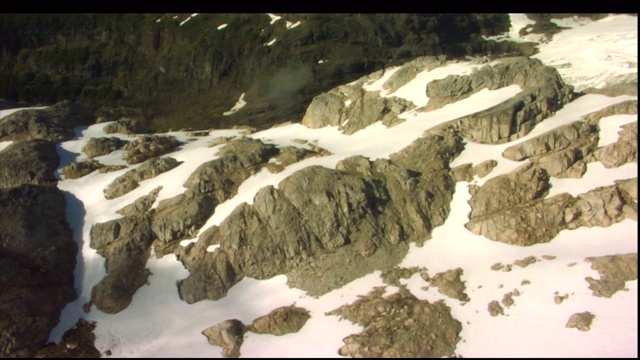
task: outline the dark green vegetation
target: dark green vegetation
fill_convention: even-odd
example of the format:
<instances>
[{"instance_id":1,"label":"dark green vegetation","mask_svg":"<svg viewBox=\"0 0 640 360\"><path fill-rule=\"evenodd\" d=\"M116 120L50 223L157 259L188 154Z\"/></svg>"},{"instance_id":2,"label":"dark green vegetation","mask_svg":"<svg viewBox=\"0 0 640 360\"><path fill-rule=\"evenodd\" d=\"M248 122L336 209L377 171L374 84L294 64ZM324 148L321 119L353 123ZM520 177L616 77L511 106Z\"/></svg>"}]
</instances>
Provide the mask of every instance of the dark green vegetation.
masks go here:
<instances>
[{"instance_id":1,"label":"dark green vegetation","mask_svg":"<svg viewBox=\"0 0 640 360\"><path fill-rule=\"evenodd\" d=\"M356 79L373 71L405 62L418 56L445 54L451 57L479 54L504 53L530 55L532 47L503 42L486 41L480 36L497 34L509 30L509 16L505 14L282 14L282 19L271 25L271 18L265 14L201 14L180 25L190 14L0 14L0 98L36 104L50 104L67 98L87 105L99 116L111 121L125 115L136 117L153 130L178 129L188 127L199 129L247 125L262 128L285 121L299 121L313 97L336 86ZM248 103L239 113L228 116L221 115L232 107L243 92ZM293 29L286 29L286 21L302 23ZM271 46L263 46L275 37L277 41ZM223 24L229 24L225 29L216 29Z\"/></svg>"}]
</instances>

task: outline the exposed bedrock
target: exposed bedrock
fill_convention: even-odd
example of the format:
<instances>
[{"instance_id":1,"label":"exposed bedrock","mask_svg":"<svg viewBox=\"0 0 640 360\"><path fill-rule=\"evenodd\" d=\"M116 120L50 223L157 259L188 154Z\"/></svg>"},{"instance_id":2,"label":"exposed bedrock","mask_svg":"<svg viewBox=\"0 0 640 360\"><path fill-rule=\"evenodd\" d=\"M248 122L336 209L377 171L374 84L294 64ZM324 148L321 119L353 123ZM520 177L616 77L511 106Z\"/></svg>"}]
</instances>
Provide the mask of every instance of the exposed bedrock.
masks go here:
<instances>
[{"instance_id":1,"label":"exposed bedrock","mask_svg":"<svg viewBox=\"0 0 640 360\"><path fill-rule=\"evenodd\" d=\"M632 162L637 162L638 156L638 144L637 121L620 126L622 129L619 133L619 139L613 143L599 148L594 151L593 156L595 160L600 162L607 168L613 168Z\"/></svg>"},{"instance_id":2,"label":"exposed bedrock","mask_svg":"<svg viewBox=\"0 0 640 360\"><path fill-rule=\"evenodd\" d=\"M443 79L431 81L427 86L427 95L430 99L424 110L431 110L465 98L482 89L494 90L511 85L520 85L523 90L512 98L490 108L455 120L442 126L454 126L465 138L479 143L500 144L520 138L528 133L539 123L553 114L576 97L572 86L565 85L555 68L544 66L539 60L522 57L514 58L504 58L496 65L487 65L469 75L450 75Z\"/></svg>"},{"instance_id":3,"label":"exposed bedrock","mask_svg":"<svg viewBox=\"0 0 640 360\"><path fill-rule=\"evenodd\" d=\"M343 356L350 356L356 358L385 358L420 357L424 358L447 357L453 357L456 345L460 339L459 335L462 329L462 324L451 315L450 308L442 301L431 303L417 298L403 285L396 293L382 298L384 287L376 288L355 302L331 311L327 315L338 315L364 327L363 331L357 334L351 335L343 339L344 345L339 349L338 353Z\"/></svg>"},{"instance_id":4,"label":"exposed bedrock","mask_svg":"<svg viewBox=\"0 0 640 360\"><path fill-rule=\"evenodd\" d=\"M599 137L599 131L597 127L581 121L558 127L551 131L508 148L503 152L502 156L510 160L517 161L528 159L539 167L545 170L550 176L560 178L566 177L579 178L586 172L586 163L584 159L597 148Z\"/></svg>"},{"instance_id":5,"label":"exposed bedrock","mask_svg":"<svg viewBox=\"0 0 640 360\"><path fill-rule=\"evenodd\" d=\"M80 104L65 100L54 105L43 109L27 109L21 110L0 119L0 141L12 140L16 141L23 140L33 140L38 139L56 142L66 141L72 139L75 135L74 129L79 126L90 125L95 119L95 117L88 108Z\"/></svg>"},{"instance_id":6,"label":"exposed bedrock","mask_svg":"<svg viewBox=\"0 0 640 360\"><path fill-rule=\"evenodd\" d=\"M388 126L392 126L397 123L403 121L398 115L417 106L412 102L402 98L391 96L382 98L379 91L368 91L363 88L364 82L377 80L384 75L385 71L381 70L362 78L353 83L339 86L314 98L308 107L301 123L311 128L321 128L327 126L336 126L346 134L352 134L378 121ZM423 56L415 59L402 65L382 86L387 93L391 94L404 85L413 80L418 73L438 67L445 63L445 56Z\"/></svg>"},{"instance_id":7,"label":"exposed bedrock","mask_svg":"<svg viewBox=\"0 0 640 360\"><path fill-rule=\"evenodd\" d=\"M53 186L45 186L25 184L8 189L0 189L0 357L31 357L47 340L52 329L58 324L60 314L65 305L76 298L73 273L76 263L77 246L74 240L65 216L66 201L61 191Z\"/></svg>"},{"instance_id":8,"label":"exposed bedrock","mask_svg":"<svg viewBox=\"0 0 640 360\"><path fill-rule=\"evenodd\" d=\"M54 143L43 140L33 140L29 141L20 141L12 144L0 152L0 188L8 188L18 186L22 184L43 185L53 185L57 184L57 180L54 175L60 161Z\"/></svg>"},{"instance_id":9,"label":"exposed bedrock","mask_svg":"<svg viewBox=\"0 0 640 360\"><path fill-rule=\"evenodd\" d=\"M74 162L70 163L61 169L64 179L75 179L83 177L91 173L96 170L100 169L104 167L104 165L93 159L83 161L79 162Z\"/></svg>"},{"instance_id":10,"label":"exposed bedrock","mask_svg":"<svg viewBox=\"0 0 640 360\"><path fill-rule=\"evenodd\" d=\"M360 156L345 159L339 163L336 170L315 166L305 168L284 179L277 187L269 186L262 189L256 194L252 205L242 203L218 226L214 226L203 233L198 241L180 250L178 256L192 274L178 284L181 298L190 303L205 299L217 299L225 296L229 288L246 276L263 279L287 273L290 286L298 287L314 295L322 294L377 269L386 269L395 266L406 254L409 241L424 241L435 227L442 224L448 215L455 184L449 173L448 162L462 151L462 138L449 133L443 135L431 134L420 139L387 160L370 161ZM220 244L214 252L206 252L207 246Z\"/></svg>"},{"instance_id":11,"label":"exposed bedrock","mask_svg":"<svg viewBox=\"0 0 640 360\"><path fill-rule=\"evenodd\" d=\"M181 144L179 140L172 136L156 135L144 135L133 141L129 142L123 146L124 153L122 158L129 164L136 164L152 158L160 156L175 150L175 148Z\"/></svg>"},{"instance_id":12,"label":"exposed bedrock","mask_svg":"<svg viewBox=\"0 0 640 360\"><path fill-rule=\"evenodd\" d=\"M611 186L600 187L574 197L566 193L561 194L545 199L549 187L547 171L530 164L526 164L510 173L498 176L487 181L482 187L470 186L472 197L469 202L471 206L470 221L464 225L469 231L493 240L521 246L527 246L551 241L561 230L581 227L608 226L628 218L637 220L637 203L626 189L630 186L625 181Z\"/></svg>"},{"instance_id":13,"label":"exposed bedrock","mask_svg":"<svg viewBox=\"0 0 640 360\"><path fill-rule=\"evenodd\" d=\"M107 275L92 291L92 301L100 310L110 313L116 313L127 307L134 293L146 282L149 272L145 267L153 246L157 256L162 256L173 251L174 247L179 247L178 241L195 237L200 229L213 213L216 206L236 194L239 186L250 176L254 174L278 152L278 147L250 139L242 139L230 142L218 152L216 159L203 163L185 183L185 193L160 201L155 209L151 209L161 188L157 188L117 212L126 216L108 222L95 224L91 231L91 246L107 259L106 265ZM171 158L154 158L148 160L137 168L126 173L121 177L136 182L177 166L178 162ZM121 182L115 181L108 189L112 188Z\"/></svg>"},{"instance_id":14,"label":"exposed bedrock","mask_svg":"<svg viewBox=\"0 0 640 360\"><path fill-rule=\"evenodd\" d=\"M126 118L121 118L112 123L108 124L103 128L103 132L107 134L118 133L129 135L134 134L147 134L151 131L145 127L142 123L137 120L130 118Z\"/></svg>"},{"instance_id":15,"label":"exposed bedrock","mask_svg":"<svg viewBox=\"0 0 640 360\"><path fill-rule=\"evenodd\" d=\"M123 146L129 142L116 137L91 137L87 142L81 149L88 157L92 158L109 154L110 153L123 147Z\"/></svg>"},{"instance_id":16,"label":"exposed bedrock","mask_svg":"<svg viewBox=\"0 0 640 360\"><path fill-rule=\"evenodd\" d=\"M594 279L591 277L584 278L589 284L594 296L609 298L619 291L624 289L627 281L637 280L638 270L637 253L629 253L627 254L620 254L586 258L585 260L591 263L591 268L599 272L600 279Z\"/></svg>"},{"instance_id":17,"label":"exposed bedrock","mask_svg":"<svg viewBox=\"0 0 640 360\"><path fill-rule=\"evenodd\" d=\"M104 189L104 195L106 199L113 199L119 197L128 193L135 189L139 186L139 182L153 178L178 166L182 163L173 158L169 157L159 158L155 157L145 161L138 167L129 171L118 177Z\"/></svg>"},{"instance_id":18,"label":"exposed bedrock","mask_svg":"<svg viewBox=\"0 0 640 360\"><path fill-rule=\"evenodd\" d=\"M352 134L378 121L390 126L400 121L397 116L404 112L415 108L415 104L410 101L397 97L381 97L378 91L368 91L356 85L344 85L315 97L307 109L306 113L302 120L302 124L311 128L321 128L327 126L337 126L344 134Z\"/></svg>"},{"instance_id":19,"label":"exposed bedrock","mask_svg":"<svg viewBox=\"0 0 640 360\"><path fill-rule=\"evenodd\" d=\"M91 303L103 312L113 314L125 309L130 303L135 291L146 283L150 271L144 267L150 255L151 243L154 237L150 225L150 213L142 215L131 215L106 222L95 224L91 229L91 237L90 246L106 259L105 266L107 274L98 284L93 287L91 294Z\"/></svg>"}]
</instances>

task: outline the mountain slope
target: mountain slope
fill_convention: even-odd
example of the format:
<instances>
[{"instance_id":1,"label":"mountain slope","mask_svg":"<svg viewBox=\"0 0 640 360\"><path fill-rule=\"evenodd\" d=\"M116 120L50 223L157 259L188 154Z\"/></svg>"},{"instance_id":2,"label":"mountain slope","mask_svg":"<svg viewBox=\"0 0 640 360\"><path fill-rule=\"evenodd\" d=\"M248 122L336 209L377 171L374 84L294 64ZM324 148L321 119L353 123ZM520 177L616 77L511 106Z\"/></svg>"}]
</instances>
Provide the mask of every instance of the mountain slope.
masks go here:
<instances>
[{"instance_id":1,"label":"mountain slope","mask_svg":"<svg viewBox=\"0 0 640 360\"><path fill-rule=\"evenodd\" d=\"M218 357L226 354L254 357L425 356L522 356L637 357L637 92L600 94L574 91L637 82L637 55L627 49L637 37L637 17L618 14L598 20L578 19L538 48L537 60L515 58L419 59L372 73L315 96L300 123L286 123L263 130L241 128L155 134L176 138L180 144L154 156L177 161L173 168L160 170L126 160L154 147L142 145L149 136L107 132L113 121L76 128L76 137L58 144L60 160L58 186L67 200L67 219L81 248L75 273L76 300L68 304L49 339L57 342L80 318L96 322L96 349L117 357ZM89 159L86 146L91 138L116 137L129 143L93 159L105 166L126 166L70 178L66 166ZM597 45L616 64L636 64L635 72L603 62L574 61L573 54L561 53L555 43L569 40ZM309 317L299 329L288 330L274 317L262 331L258 318L290 305L307 310ZM106 200L104 190L117 179L135 178L130 190ZM566 328L572 315L587 313L577 328ZM10 142L1 142L0 151L8 151ZM542 65L570 64L551 69ZM135 275L136 284L124 284ZM518 242L527 235L533 242ZM514 25L522 18L511 15Z\"/></svg>"}]
</instances>

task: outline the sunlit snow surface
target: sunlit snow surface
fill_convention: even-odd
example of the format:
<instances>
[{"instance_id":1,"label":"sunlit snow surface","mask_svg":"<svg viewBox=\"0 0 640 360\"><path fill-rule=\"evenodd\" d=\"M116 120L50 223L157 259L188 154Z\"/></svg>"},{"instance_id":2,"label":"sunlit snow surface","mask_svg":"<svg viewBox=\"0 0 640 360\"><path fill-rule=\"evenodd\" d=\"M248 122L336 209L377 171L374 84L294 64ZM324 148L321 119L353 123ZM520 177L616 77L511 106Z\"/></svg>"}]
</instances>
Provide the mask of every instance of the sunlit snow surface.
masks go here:
<instances>
[{"instance_id":1,"label":"sunlit snow surface","mask_svg":"<svg viewBox=\"0 0 640 360\"><path fill-rule=\"evenodd\" d=\"M620 291L609 299L592 296L584 277L600 278L584 257L637 252L637 222L630 219L603 229L598 227L563 231L551 242L524 248L500 243L472 234L464 228L470 208L468 182L458 182L451 206L452 210L445 224L435 229L431 238L421 247L413 246L400 266L425 266L430 274L461 267L470 301L465 304L440 294L432 288L423 290L426 283L417 275L403 281L417 297L432 301L443 299L464 327L455 353L467 357L637 357L637 280L626 283L628 291ZM88 246L91 225L120 217L115 211L161 185L158 201L183 193L183 183L201 163L215 158L220 146L208 147L208 143L216 137L243 136L242 130L214 130L190 143L184 133L170 133L185 142L178 150L166 155L184 162L177 167L152 179L142 181L139 188L119 198L106 200L101 191L117 177L135 167L104 174L96 172L79 179L59 181L58 186L65 194L68 203L67 216L81 250L75 275L79 298L64 309L60 322L49 339L56 342L80 317L97 322L96 345L101 351L111 350L113 357L221 357L221 348L210 345L201 331L225 319L237 318L246 324L278 307L294 304L309 309L312 317L298 333L281 336L247 333L241 351L242 357L340 357L337 352L344 337L362 331L361 327L335 316L325 316L325 312L356 300L374 287L383 285L378 272L359 278L342 288L315 299L287 286L284 274L268 280L245 279L231 289L226 297L217 301L203 301L190 305L179 299L175 284L189 274L173 255L149 259L147 266L152 272L148 285L138 289L129 308L115 315L105 314L95 308L85 314L80 308L90 297L91 289L105 275L103 258ZM247 136L278 145L304 146L292 140L304 139L330 151L333 155L307 159L289 166L281 173L273 174L264 169L247 180L240 186L238 195L220 205L201 231L218 224L241 202L252 203L254 194L265 185L275 185L297 170L314 164L334 168L339 160L359 153L372 159L385 158L407 146L434 125L498 104L521 91L518 85L492 91L483 90L466 99L427 113L410 111L401 115L406 121L391 128L376 123L352 135L344 135L335 128L310 129L296 123L254 133ZM618 14L600 21L590 21L554 36L554 40L541 46L540 60L565 65L567 82L579 87L596 86L604 81L604 71L612 77L629 73L619 64L637 62L637 18ZM450 166L495 159L499 164L487 177L471 181L479 185L496 176L510 171L523 164L502 158L504 149L565 124L578 120L580 116L635 97L623 96L584 95L541 123L527 136L504 145L484 145L467 142L464 151ZM552 194L567 192L576 195L617 180L637 177L637 163L606 170L600 163L590 163L583 179L552 179ZM365 89L408 99L420 106L426 104L426 82L452 74L469 73L476 65L457 63L418 74L415 79L391 94L382 91L382 84L397 68L387 70L384 78L367 84ZM107 136L102 130L106 123L76 130L76 138L57 146L62 159L60 166L86 158L80 150L89 138ZM638 118L621 116L602 119L600 145L616 141L620 126ZM505 316L491 317L487 310L488 303L517 288L522 295L514 297L515 305L505 308ZM587 311L597 315L588 333L564 327L571 314ZM514 266L511 272L494 271L489 268L498 261L507 264L534 255L539 261L524 268ZM105 164L123 164L121 150L96 159ZM598 55L581 57L580 51L605 51L613 55L609 60ZM570 297L558 306L553 299L556 292ZM580 49L572 45L571 35L575 43L587 38L590 45ZM526 26L526 19L511 17ZM542 259L543 255L556 256L553 260ZM109 134L130 140L127 135ZM386 290L391 294L396 288L389 286ZM1 142L0 151L10 143ZM279 17L269 14L274 23Z\"/></svg>"}]
</instances>

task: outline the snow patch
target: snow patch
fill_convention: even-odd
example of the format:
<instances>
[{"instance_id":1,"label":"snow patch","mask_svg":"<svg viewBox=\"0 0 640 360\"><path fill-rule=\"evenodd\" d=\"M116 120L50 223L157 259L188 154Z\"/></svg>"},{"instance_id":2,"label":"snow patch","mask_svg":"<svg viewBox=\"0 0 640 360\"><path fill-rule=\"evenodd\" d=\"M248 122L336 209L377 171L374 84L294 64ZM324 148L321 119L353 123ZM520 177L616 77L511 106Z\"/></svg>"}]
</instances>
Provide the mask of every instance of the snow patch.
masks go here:
<instances>
[{"instance_id":1,"label":"snow patch","mask_svg":"<svg viewBox=\"0 0 640 360\"><path fill-rule=\"evenodd\" d=\"M271 46L276 42L276 38L273 39L267 43L264 43L263 46Z\"/></svg>"},{"instance_id":2,"label":"snow patch","mask_svg":"<svg viewBox=\"0 0 640 360\"><path fill-rule=\"evenodd\" d=\"M236 112L242 108L246 105L246 101L244 99L245 93L242 93L236 104L228 111L223 113L224 116L227 116L232 114Z\"/></svg>"},{"instance_id":3,"label":"snow patch","mask_svg":"<svg viewBox=\"0 0 640 360\"><path fill-rule=\"evenodd\" d=\"M216 30L221 30L227 27L229 25L225 23L226 24L222 24L216 28L218 29Z\"/></svg>"},{"instance_id":4,"label":"snow patch","mask_svg":"<svg viewBox=\"0 0 640 360\"><path fill-rule=\"evenodd\" d=\"M4 141L0 142L0 151L4 150L6 148L12 144L14 142L12 141Z\"/></svg>"},{"instance_id":5,"label":"snow patch","mask_svg":"<svg viewBox=\"0 0 640 360\"><path fill-rule=\"evenodd\" d=\"M302 22L298 21L294 23L290 22L291 21L286 21L286 29L292 29L298 27L301 23Z\"/></svg>"},{"instance_id":6,"label":"snow patch","mask_svg":"<svg viewBox=\"0 0 640 360\"><path fill-rule=\"evenodd\" d=\"M271 13L267 13L267 14L271 19L270 25L272 25L276 22L281 19L281 16L276 15Z\"/></svg>"}]
</instances>

